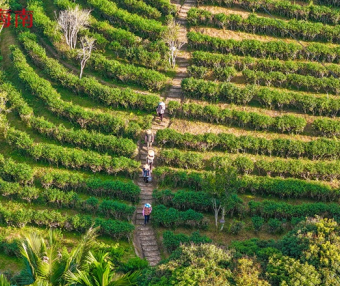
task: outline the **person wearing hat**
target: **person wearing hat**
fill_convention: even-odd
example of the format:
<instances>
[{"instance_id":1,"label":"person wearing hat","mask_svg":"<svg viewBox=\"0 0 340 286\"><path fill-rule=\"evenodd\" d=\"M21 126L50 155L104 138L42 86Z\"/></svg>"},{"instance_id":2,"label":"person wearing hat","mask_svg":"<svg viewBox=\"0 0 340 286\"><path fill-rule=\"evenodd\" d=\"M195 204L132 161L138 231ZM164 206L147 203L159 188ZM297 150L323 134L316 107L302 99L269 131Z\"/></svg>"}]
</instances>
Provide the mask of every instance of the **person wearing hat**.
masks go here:
<instances>
[{"instance_id":1,"label":"person wearing hat","mask_svg":"<svg viewBox=\"0 0 340 286\"><path fill-rule=\"evenodd\" d=\"M145 226L149 221L150 215L152 211L152 209L151 204L147 203L146 203L143 208L144 224Z\"/></svg>"},{"instance_id":2,"label":"person wearing hat","mask_svg":"<svg viewBox=\"0 0 340 286\"><path fill-rule=\"evenodd\" d=\"M154 152L153 150L149 150L148 153L147 157L146 158L146 163L150 166L150 170L152 170L152 167L154 159Z\"/></svg>"},{"instance_id":3,"label":"person wearing hat","mask_svg":"<svg viewBox=\"0 0 340 286\"><path fill-rule=\"evenodd\" d=\"M164 102L160 102L158 105L157 110L156 108L157 113L161 120L162 122L163 118L165 111L165 104Z\"/></svg>"},{"instance_id":4,"label":"person wearing hat","mask_svg":"<svg viewBox=\"0 0 340 286\"><path fill-rule=\"evenodd\" d=\"M146 163L143 167L142 176L143 174L143 179L145 183L148 183L149 178L151 173L150 166L147 164Z\"/></svg>"},{"instance_id":5,"label":"person wearing hat","mask_svg":"<svg viewBox=\"0 0 340 286\"><path fill-rule=\"evenodd\" d=\"M152 147L152 143L154 142L154 135L152 131L152 129L151 131L150 129L146 131L145 140L146 145L147 143L147 150Z\"/></svg>"}]
</instances>

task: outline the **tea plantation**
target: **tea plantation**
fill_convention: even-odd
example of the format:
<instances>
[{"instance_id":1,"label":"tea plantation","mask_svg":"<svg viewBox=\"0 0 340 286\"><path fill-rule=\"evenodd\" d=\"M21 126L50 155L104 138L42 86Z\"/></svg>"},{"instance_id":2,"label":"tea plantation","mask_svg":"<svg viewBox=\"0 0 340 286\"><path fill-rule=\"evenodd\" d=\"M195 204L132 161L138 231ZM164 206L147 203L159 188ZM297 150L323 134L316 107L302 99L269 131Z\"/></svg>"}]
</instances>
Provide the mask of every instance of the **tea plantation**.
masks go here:
<instances>
[{"instance_id":1,"label":"tea plantation","mask_svg":"<svg viewBox=\"0 0 340 286\"><path fill-rule=\"evenodd\" d=\"M173 0L0 0L0 148L0 286L17 285L142 285L275 285L340 285L340 119L340 0ZM148 183L141 173L151 148L155 155ZM164 119L159 117L156 111L161 101L165 103ZM152 205L149 224L144 217L146 204ZM153 145L147 149L147 130L154 135Z\"/></svg>"}]
</instances>

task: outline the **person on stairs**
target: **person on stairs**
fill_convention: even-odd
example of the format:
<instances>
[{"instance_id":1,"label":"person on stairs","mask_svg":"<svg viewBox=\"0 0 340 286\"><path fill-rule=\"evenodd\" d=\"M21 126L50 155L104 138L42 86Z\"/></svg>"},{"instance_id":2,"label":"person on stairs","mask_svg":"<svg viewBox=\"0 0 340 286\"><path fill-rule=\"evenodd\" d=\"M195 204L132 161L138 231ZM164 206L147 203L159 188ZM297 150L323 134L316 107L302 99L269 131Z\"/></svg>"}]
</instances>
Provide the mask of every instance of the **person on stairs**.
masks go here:
<instances>
[{"instance_id":1,"label":"person on stairs","mask_svg":"<svg viewBox=\"0 0 340 286\"><path fill-rule=\"evenodd\" d=\"M145 225L149 222L151 211L152 213L152 209L151 204L147 203L146 203L143 208L144 224Z\"/></svg>"},{"instance_id":2,"label":"person on stairs","mask_svg":"<svg viewBox=\"0 0 340 286\"><path fill-rule=\"evenodd\" d=\"M151 177L151 173L150 166L147 164L146 163L143 167L142 176L143 174L143 179L145 183L148 183Z\"/></svg>"},{"instance_id":3,"label":"person on stairs","mask_svg":"<svg viewBox=\"0 0 340 286\"><path fill-rule=\"evenodd\" d=\"M152 129L151 131L150 129L146 131L145 138L145 142L147 145L147 150L152 147L152 143L154 142L155 137L152 131Z\"/></svg>"},{"instance_id":4,"label":"person on stairs","mask_svg":"<svg viewBox=\"0 0 340 286\"><path fill-rule=\"evenodd\" d=\"M147 157L146 158L146 163L150 166L150 170L152 170L152 167L154 159L154 152L153 150L149 150L148 153Z\"/></svg>"},{"instance_id":5,"label":"person on stairs","mask_svg":"<svg viewBox=\"0 0 340 286\"><path fill-rule=\"evenodd\" d=\"M164 102L160 102L158 105L157 110L156 108L157 113L161 120L162 122L163 118L165 111L165 104Z\"/></svg>"}]
</instances>

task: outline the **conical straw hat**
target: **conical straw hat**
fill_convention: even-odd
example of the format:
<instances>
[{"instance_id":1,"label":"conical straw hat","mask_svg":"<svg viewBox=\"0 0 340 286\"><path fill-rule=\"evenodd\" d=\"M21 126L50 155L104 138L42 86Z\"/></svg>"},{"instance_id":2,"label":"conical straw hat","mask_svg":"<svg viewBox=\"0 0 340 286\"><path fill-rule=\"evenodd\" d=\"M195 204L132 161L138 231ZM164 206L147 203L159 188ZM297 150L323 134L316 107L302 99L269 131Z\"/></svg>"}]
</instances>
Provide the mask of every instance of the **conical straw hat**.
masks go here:
<instances>
[{"instance_id":1,"label":"conical straw hat","mask_svg":"<svg viewBox=\"0 0 340 286\"><path fill-rule=\"evenodd\" d=\"M145 169L149 169L150 168L148 164L146 164L143 166Z\"/></svg>"},{"instance_id":2,"label":"conical straw hat","mask_svg":"<svg viewBox=\"0 0 340 286\"><path fill-rule=\"evenodd\" d=\"M153 150L149 150L148 153L149 158L150 157L154 157L154 151Z\"/></svg>"},{"instance_id":3,"label":"conical straw hat","mask_svg":"<svg viewBox=\"0 0 340 286\"><path fill-rule=\"evenodd\" d=\"M152 130L149 129L145 132L148 134L152 134Z\"/></svg>"}]
</instances>

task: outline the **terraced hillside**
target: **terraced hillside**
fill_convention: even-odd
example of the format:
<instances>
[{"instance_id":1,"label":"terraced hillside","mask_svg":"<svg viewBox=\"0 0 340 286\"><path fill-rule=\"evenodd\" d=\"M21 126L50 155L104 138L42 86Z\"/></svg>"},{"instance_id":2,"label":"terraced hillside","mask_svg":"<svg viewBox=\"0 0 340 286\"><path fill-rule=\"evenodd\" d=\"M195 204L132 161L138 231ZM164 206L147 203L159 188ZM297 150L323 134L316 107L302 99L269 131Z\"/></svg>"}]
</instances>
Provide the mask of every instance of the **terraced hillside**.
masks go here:
<instances>
[{"instance_id":1,"label":"terraced hillside","mask_svg":"<svg viewBox=\"0 0 340 286\"><path fill-rule=\"evenodd\" d=\"M0 90L1 97L0 212L0 259L9 263L0 264L0 270L19 271L20 261L9 247L24 233L52 228L62 229L74 244L92 225L100 227L98 240L110 245L118 242L125 249L124 260L138 256L154 266L167 257L182 243L200 243L211 242L225 247L235 240L280 238L306 217L320 216L338 219L340 215L339 199L340 195L340 112L340 47L340 9L327 1L320 0L310 4L304 2L267 0L260 4L251 0L169 2L165 0L115 0L19 0L10 2L12 10L26 9L34 12L33 28L4 28L1 33ZM95 38L95 47L80 79L79 42L74 50L69 47L56 19L60 12L77 8L91 10L87 28L79 31L78 39L84 36ZM154 148L156 156L152 183L144 183L140 173L147 154L143 136L148 128L156 134ZM164 40L168 22L174 16L179 26L177 38L182 44L173 69L169 64L169 48ZM144 203L152 203L151 224L144 225L142 210ZM156 118L155 111L160 100L166 103L166 114L163 122Z\"/></svg>"}]
</instances>

